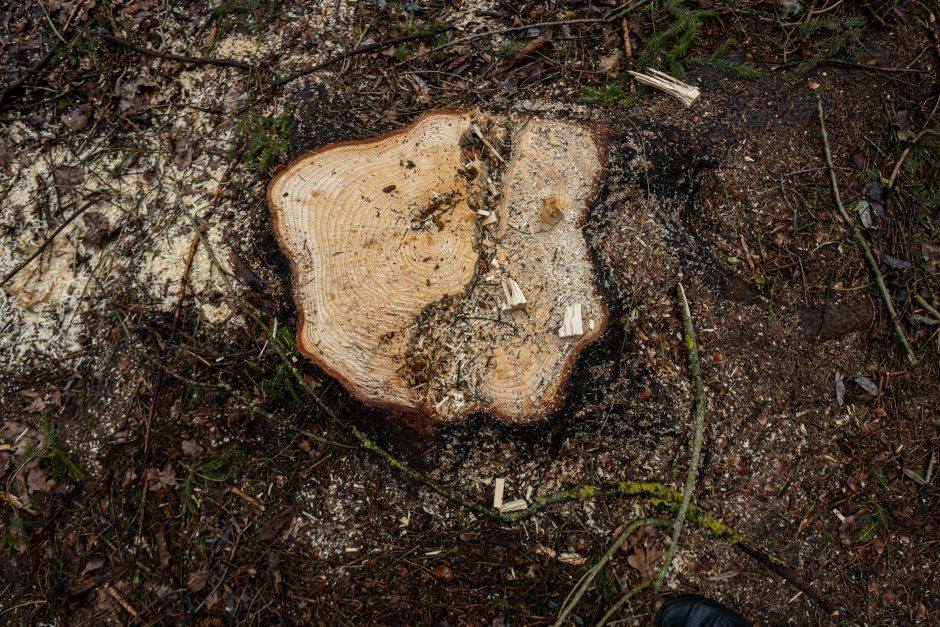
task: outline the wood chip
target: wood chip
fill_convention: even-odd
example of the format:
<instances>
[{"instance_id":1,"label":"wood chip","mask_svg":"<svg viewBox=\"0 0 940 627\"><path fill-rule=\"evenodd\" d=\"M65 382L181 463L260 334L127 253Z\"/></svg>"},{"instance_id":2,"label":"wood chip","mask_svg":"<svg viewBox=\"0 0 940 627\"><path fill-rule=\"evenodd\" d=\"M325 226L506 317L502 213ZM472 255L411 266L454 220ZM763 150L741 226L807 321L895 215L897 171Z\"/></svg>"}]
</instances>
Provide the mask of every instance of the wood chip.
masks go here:
<instances>
[{"instance_id":1,"label":"wood chip","mask_svg":"<svg viewBox=\"0 0 940 627\"><path fill-rule=\"evenodd\" d=\"M529 506L525 499L515 499L517 500L510 501L502 505L499 509L501 513L507 513L524 510Z\"/></svg>"},{"instance_id":2,"label":"wood chip","mask_svg":"<svg viewBox=\"0 0 940 627\"><path fill-rule=\"evenodd\" d=\"M496 478L494 482L494 488L493 507L497 509L501 509L503 505L503 497L505 485L505 478Z\"/></svg>"},{"instance_id":3,"label":"wood chip","mask_svg":"<svg viewBox=\"0 0 940 627\"><path fill-rule=\"evenodd\" d=\"M566 308L563 323L559 330L559 337L563 338L583 335L582 308L580 302Z\"/></svg>"}]
</instances>

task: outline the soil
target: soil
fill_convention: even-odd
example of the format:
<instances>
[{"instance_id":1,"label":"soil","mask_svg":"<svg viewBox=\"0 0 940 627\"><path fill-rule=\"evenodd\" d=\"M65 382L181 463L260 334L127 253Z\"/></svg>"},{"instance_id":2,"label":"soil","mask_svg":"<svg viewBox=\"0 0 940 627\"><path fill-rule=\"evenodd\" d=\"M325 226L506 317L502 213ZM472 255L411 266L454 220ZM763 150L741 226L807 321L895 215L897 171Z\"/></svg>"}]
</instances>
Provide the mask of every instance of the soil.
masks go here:
<instances>
[{"instance_id":1,"label":"soil","mask_svg":"<svg viewBox=\"0 0 940 627\"><path fill-rule=\"evenodd\" d=\"M0 99L0 277L14 269L94 193L101 197L0 289L0 549L0 616L5 624L551 624L580 578L633 519L669 514L647 498L598 498L560 504L514 525L486 520L398 470L351 435L350 425L437 484L489 504L497 477L506 479L505 501L537 498L582 486L651 480L681 490L689 465L694 407L675 289L680 281L688 294L707 393L705 445L693 501L807 582L835 609L834 613L702 527L687 523L663 588L636 595L615 617L622 624L650 624L659 604L679 592L701 593L731 606L755 624L938 624L940 604L933 581L939 564L940 326L924 303L938 309L940 37L924 4L834 3L822 31L808 29L818 2L785 16L795 3L673 2L709 12L685 57L686 80L702 92L690 109L654 90L618 104L585 102L598 86L629 88L621 19L582 24L570 20L603 18L615 4L573 1L560 11L538 3L267 3L193 3L184 11L156 2L25 5L5 10L0 58L13 85ZM572 369L565 408L538 422L513 426L479 413L420 437L404 421L353 400L338 383L300 356L273 350L291 340L296 317L287 266L272 233L265 192L277 166L313 148L399 129L429 110L473 107L509 113L540 112L606 127L608 173L582 228L610 315L603 337L583 351ZM661 567L670 532L650 527L629 538L568 620L593 625L618 598ZM821 97L841 198L860 222L859 200L874 208L866 229L917 363L907 361L867 268L835 206L822 151L816 98ZM367 43L408 35L446 22L459 29L350 56L274 91L272 80ZM627 13L636 63L673 19L660 1ZM146 49L248 62L262 71L156 58L94 36L101 27ZM730 38L726 58L761 70L752 80L699 64ZM565 23L458 41L475 33L549 21ZM826 48L833 32L853 33L843 48ZM57 33L67 42L39 67ZM883 190L903 157L892 191ZM813 69L799 65L825 51Z\"/></svg>"}]
</instances>

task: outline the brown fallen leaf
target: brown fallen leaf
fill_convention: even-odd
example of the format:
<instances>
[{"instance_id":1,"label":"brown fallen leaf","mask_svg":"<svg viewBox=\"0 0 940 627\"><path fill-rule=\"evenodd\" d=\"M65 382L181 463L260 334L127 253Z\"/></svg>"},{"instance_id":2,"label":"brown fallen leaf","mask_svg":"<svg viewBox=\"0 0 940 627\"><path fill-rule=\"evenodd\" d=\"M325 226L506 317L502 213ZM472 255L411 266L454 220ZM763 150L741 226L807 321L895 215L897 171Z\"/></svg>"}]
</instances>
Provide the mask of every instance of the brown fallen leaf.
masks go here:
<instances>
[{"instance_id":1,"label":"brown fallen leaf","mask_svg":"<svg viewBox=\"0 0 940 627\"><path fill-rule=\"evenodd\" d=\"M602 57L599 62L598 67L599 70L605 73L609 76L615 76L620 67L622 55L622 52L618 49L609 55Z\"/></svg>"},{"instance_id":2,"label":"brown fallen leaf","mask_svg":"<svg viewBox=\"0 0 940 627\"><path fill-rule=\"evenodd\" d=\"M648 580L653 578L658 574L657 564L659 560L666 552L658 549L637 547L634 554L630 555L627 560L629 565L640 573L642 580Z\"/></svg>"},{"instance_id":3,"label":"brown fallen leaf","mask_svg":"<svg viewBox=\"0 0 940 627\"><path fill-rule=\"evenodd\" d=\"M81 239L82 244L87 248L94 249L101 248L110 239L111 233L110 225L106 217L100 212L94 211L90 211L85 213L82 217L86 227L85 233Z\"/></svg>"},{"instance_id":4,"label":"brown fallen leaf","mask_svg":"<svg viewBox=\"0 0 940 627\"><path fill-rule=\"evenodd\" d=\"M79 167L67 166L58 166L53 173L53 179L57 187L68 190L73 188L82 183L85 177L85 170Z\"/></svg>"},{"instance_id":5,"label":"brown fallen leaf","mask_svg":"<svg viewBox=\"0 0 940 627\"><path fill-rule=\"evenodd\" d=\"M255 537L259 542L266 542L275 539L293 521L296 509L292 506L287 506L263 523L259 528Z\"/></svg>"},{"instance_id":6,"label":"brown fallen leaf","mask_svg":"<svg viewBox=\"0 0 940 627\"><path fill-rule=\"evenodd\" d=\"M186 583L186 587L188 591L194 593L204 589L208 581L209 573L205 568L190 574L187 578Z\"/></svg>"}]
</instances>

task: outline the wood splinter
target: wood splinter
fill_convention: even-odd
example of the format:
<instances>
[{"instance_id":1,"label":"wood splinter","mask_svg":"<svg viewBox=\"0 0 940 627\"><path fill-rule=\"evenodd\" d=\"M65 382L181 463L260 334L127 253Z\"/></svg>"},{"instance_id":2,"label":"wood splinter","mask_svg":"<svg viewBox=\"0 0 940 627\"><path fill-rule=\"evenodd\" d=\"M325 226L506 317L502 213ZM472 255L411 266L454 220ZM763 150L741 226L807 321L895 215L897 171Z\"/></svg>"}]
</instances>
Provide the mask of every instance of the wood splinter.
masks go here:
<instances>
[{"instance_id":1,"label":"wood splinter","mask_svg":"<svg viewBox=\"0 0 940 627\"><path fill-rule=\"evenodd\" d=\"M563 187L556 185L554 195L543 198L540 218L543 230L549 230L564 218L565 214L570 210L573 204L573 200Z\"/></svg>"},{"instance_id":2,"label":"wood splinter","mask_svg":"<svg viewBox=\"0 0 940 627\"><path fill-rule=\"evenodd\" d=\"M503 505L503 499L505 484L505 478L496 478L494 481L494 486L493 507L497 509L501 509Z\"/></svg>"},{"instance_id":3,"label":"wood splinter","mask_svg":"<svg viewBox=\"0 0 940 627\"><path fill-rule=\"evenodd\" d=\"M513 311L523 307L528 303L517 282L513 278L508 278L508 284L505 280L501 282L506 301L502 309L505 311Z\"/></svg>"},{"instance_id":4,"label":"wood splinter","mask_svg":"<svg viewBox=\"0 0 940 627\"><path fill-rule=\"evenodd\" d=\"M657 70L651 69L648 74L631 71L628 73L642 83L664 92L678 100L688 107L700 96L700 91L696 88L684 82L674 78L663 72Z\"/></svg>"},{"instance_id":5,"label":"wood splinter","mask_svg":"<svg viewBox=\"0 0 940 627\"><path fill-rule=\"evenodd\" d=\"M581 303L577 303L567 307L564 316L563 324L559 329L559 337L563 338L583 335L582 308Z\"/></svg>"},{"instance_id":6,"label":"wood splinter","mask_svg":"<svg viewBox=\"0 0 940 627\"><path fill-rule=\"evenodd\" d=\"M504 503L499 509L501 513L507 513L525 510L528 506L528 502L524 499L517 499Z\"/></svg>"}]
</instances>

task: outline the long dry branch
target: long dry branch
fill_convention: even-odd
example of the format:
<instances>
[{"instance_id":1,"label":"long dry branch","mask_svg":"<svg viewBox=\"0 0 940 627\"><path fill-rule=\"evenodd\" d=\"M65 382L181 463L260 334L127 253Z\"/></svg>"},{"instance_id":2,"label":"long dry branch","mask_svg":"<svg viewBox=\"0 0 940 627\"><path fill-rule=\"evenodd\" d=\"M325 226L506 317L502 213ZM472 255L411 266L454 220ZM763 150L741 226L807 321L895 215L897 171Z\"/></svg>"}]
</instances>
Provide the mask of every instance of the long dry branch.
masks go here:
<instances>
[{"instance_id":1,"label":"long dry branch","mask_svg":"<svg viewBox=\"0 0 940 627\"><path fill-rule=\"evenodd\" d=\"M908 359L912 364L918 361L908 341L907 336L901 325L891 297L870 245L857 227L853 219L846 210L842 202L838 184L832 160L831 151L826 130L824 111L821 97L817 92L817 108L825 159L830 179L831 187L837 209L848 228L857 246L862 252L871 273L874 277L897 339L904 349Z\"/></svg>"},{"instance_id":2,"label":"long dry branch","mask_svg":"<svg viewBox=\"0 0 940 627\"><path fill-rule=\"evenodd\" d=\"M246 70L252 70L255 66L243 61L233 59L209 57L198 57L169 53L144 47L137 45L130 41L116 36L100 29L96 35L105 41L145 56L197 65L209 65L225 67L231 67Z\"/></svg>"}]
</instances>

